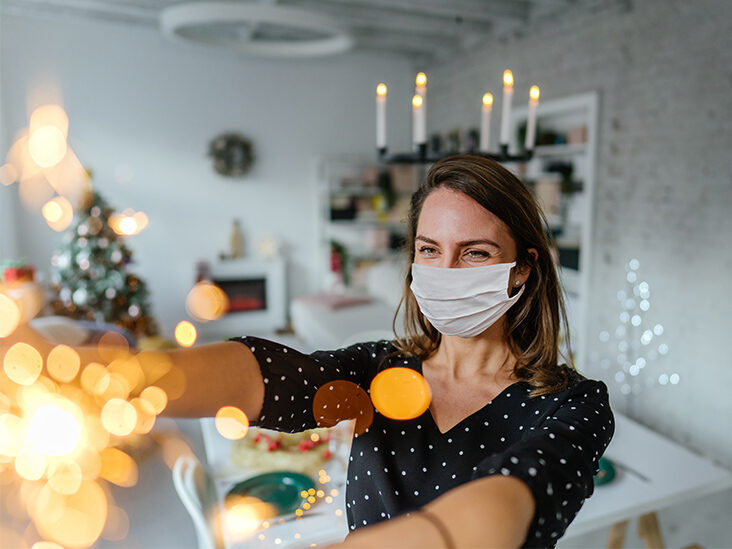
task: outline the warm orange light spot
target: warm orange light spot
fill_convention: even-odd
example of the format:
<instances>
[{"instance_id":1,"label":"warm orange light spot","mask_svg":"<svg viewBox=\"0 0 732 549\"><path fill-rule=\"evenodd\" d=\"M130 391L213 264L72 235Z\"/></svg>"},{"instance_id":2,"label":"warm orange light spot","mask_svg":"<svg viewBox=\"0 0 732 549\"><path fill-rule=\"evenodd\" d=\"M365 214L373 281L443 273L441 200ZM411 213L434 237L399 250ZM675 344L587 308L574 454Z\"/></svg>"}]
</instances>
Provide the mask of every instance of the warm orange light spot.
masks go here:
<instances>
[{"instance_id":1,"label":"warm orange light spot","mask_svg":"<svg viewBox=\"0 0 732 549\"><path fill-rule=\"evenodd\" d=\"M100 451L101 465L100 477L105 479L119 486L128 487L133 486L137 483L138 477L138 469L134 460L129 455L116 448L110 447Z\"/></svg>"},{"instance_id":2,"label":"warm orange light spot","mask_svg":"<svg viewBox=\"0 0 732 549\"><path fill-rule=\"evenodd\" d=\"M428 408L431 400L431 391L425 379L417 372L409 368L393 367L382 371L373 379L370 388L371 398L377 410L389 418L401 420L411 419L419 416Z\"/></svg>"},{"instance_id":3,"label":"warm orange light spot","mask_svg":"<svg viewBox=\"0 0 732 549\"><path fill-rule=\"evenodd\" d=\"M116 234L123 236L131 236L139 233L148 225L148 218L144 212L134 212L134 210L128 209L119 214L114 214L109 217L109 225Z\"/></svg>"},{"instance_id":4,"label":"warm orange light spot","mask_svg":"<svg viewBox=\"0 0 732 549\"><path fill-rule=\"evenodd\" d=\"M144 373L146 383L151 384L156 382L170 371L172 367L172 363L170 359L165 353L154 351L144 351L139 354L136 357Z\"/></svg>"},{"instance_id":5,"label":"warm orange light spot","mask_svg":"<svg viewBox=\"0 0 732 549\"><path fill-rule=\"evenodd\" d=\"M488 107L492 106L493 102L493 95L490 93L485 93L482 98L482 102L484 106Z\"/></svg>"},{"instance_id":6,"label":"warm orange light spot","mask_svg":"<svg viewBox=\"0 0 732 549\"><path fill-rule=\"evenodd\" d=\"M413 96L412 103L413 108L417 109L421 108L421 107L423 103L423 98L419 95L417 94Z\"/></svg>"},{"instance_id":7,"label":"warm orange light spot","mask_svg":"<svg viewBox=\"0 0 732 549\"><path fill-rule=\"evenodd\" d=\"M47 475L49 480L49 484L53 490L60 494L67 495L71 495L77 492L81 486L82 480L82 471L80 466L73 460L66 460L52 463L49 467Z\"/></svg>"},{"instance_id":8,"label":"warm orange light spot","mask_svg":"<svg viewBox=\"0 0 732 549\"><path fill-rule=\"evenodd\" d=\"M321 385L313 399L313 416L318 426L326 428L332 427L341 421L355 419L354 431L356 435L363 434L373 421L373 406L369 397L363 389L353 382L342 380L338 380Z\"/></svg>"},{"instance_id":9,"label":"warm orange light spot","mask_svg":"<svg viewBox=\"0 0 732 549\"><path fill-rule=\"evenodd\" d=\"M509 87L513 87L514 81L513 77L512 72L511 70L505 70L503 74L503 80L504 86Z\"/></svg>"},{"instance_id":10,"label":"warm orange light spot","mask_svg":"<svg viewBox=\"0 0 732 549\"><path fill-rule=\"evenodd\" d=\"M47 358L47 369L49 374L55 379L64 383L69 383L74 379L80 370L81 360L77 352L70 347L64 345L60 345L53 348Z\"/></svg>"},{"instance_id":11,"label":"warm orange light spot","mask_svg":"<svg viewBox=\"0 0 732 549\"><path fill-rule=\"evenodd\" d=\"M6 456L10 457L17 456L21 451L23 446L22 427L22 420L17 415L5 413L0 416L0 456Z\"/></svg>"},{"instance_id":12,"label":"warm orange light spot","mask_svg":"<svg viewBox=\"0 0 732 549\"><path fill-rule=\"evenodd\" d=\"M237 440L245 437L249 428L249 422L248 418L244 412L238 408L233 406L224 406L217 411L215 419L215 424L218 432L224 437L231 440Z\"/></svg>"},{"instance_id":13,"label":"warm orange light spot","mask_svg":"<svg viewBox=\"0 0 732 549\"><path fill-rule=\"evenodd\" d=\"M76 448L81 437L82 427L73 410L71 403L66 403L61 399L57 398L52 401L39 407L29 419L27 431L29 445L38 453L50 456L63 456L71 454Z\"/></svg>"},{"instance_id":14,"label":"warm orange light spot","mask_svg":"<svg viewBox=\"0 0 732 549\"><path fill-rule=\"evenodd\" d=\"M53 126L42 126L31 132L28 141L28 147L30 156L37 165L43 168L51 168L60 162L66 154L67 150L67 145L65 136L59 129Z\"/></svg>"},{"instance_id":15,"label":"warm orange light spot","mask_svg":"<svg viewBox=\"0 0 732 549\"><path fill-rule=\"evenodd\" d=\"M5 374L14 382L21 385L30 385L36 381L41 373L43 365L43 360L39 352L30 345L21 342L14 345L9 349L5 355L3 363Z\"/></svg>"},{"instance_id":16,"label":"warm orange light spot","mask_svg":"<svg viewBox=\"0 0 732 549\"><path fill-rule=\"evenodd\" d=\"M129 393L136 394L143 388L145 380L144 373L140 364L136 358L131 356L124 359L118 359L109 364L108 371L121 377L125 380L125 384Z\"/></svg>"},{"instance_id":17,"label":"warm orange light spot","mask_svg":"<svg viewBox=\"0 0 732 549\"><path fill-rule=\"evenodd\" d=\"M108 371L98 382L94 388L94 394L99 405L104 405L108 400L115 399L124 400L129 396L130 388L126 379L121 375L117 373L111 373Z\"/></svg>"},{"instance_id":18,"label":"warm orange light spot","mask_svg":"<svg viewBox=\"0 0 732 549\"><path fill-rule=\"evenodd\" d=\"M205 322L215 320L227 313L229 306L229 301L227 296L220 287L209 281L202 281L195 284L186 297L186 310L191 317L200 322Z\"/></svg>"},{"instance_id":19,"label":"warm orange light spot","mask_svg":"<svg viewBox=\"0 0 732 549\"><path fill-rule=\"evenodd\" d=\"M21 319L21 310L12 298L0 292L0 339L8 336L14 332L18 326Z\"/></svg>"},{"instance_id":20,"label":"warm orange light spot","mask_svg":"<svg viewBox=\"0 0 732 549\"><path fill-rule=\"evenodd\" d=\"M197 338L197 332L195 326L191 323L187 321L182 321L175 327L175 339L182 347L191 347L195 342Z\"/></svg>"},{"instance_id":21,"label":"warm orange light spot","mask_svg":"<svg viewBox=\"0 0 732 549\"><path fill-rule=\"evenodd\" d=\"M31 133L45 126L51 126L57 128L64 138L68 137L69 120L67 115L61 106L54 104L49 104L38 107L34 110L30 118L29 129Z\"/></svg>"},{"instance_id":22,"label":"warm orange light spot","mask_svg":"<svg viewBox=\"0 0 732 549\"><path fill-rule=\"evenodd\" d=\"M100 451L107 447L109 444L111 436L104 426L97 410L96 413L90 413L85 416L84 424L86 437L89 447L94 449Z\"/></svg>"},{"instance_id":23,"label":"warm orange light spot","mask_svg":"<svg viewBox=\"0 0 732 549\"><path fill-rule=\"evenodd\" d=\"M109 331L102 335L98 343L98 352L105 362L109 363L117 359L124 358L129 355L129 342L124 336L117 332L113 331Z\"/></svg>"},{"instance_id":24,"label":"warm orange light spot","mask_svg":"<svg viewBox=\"0 0 732 549\"><path fill-rule=\"evenodd\" d=\"M38 480L44 475L47 464L47 460L45 456L27 449L23 449L16 457L14 463L15 469L18 475L24 479L33 481Z\"/></svg>"},{"instance_id":25,"label":"warm orange light spot","mask_svg":"<svg viewBox=\"0 0 732 549\"><path fill-rule=\"evenodd\" d=\"M427 78L425 73L420 71L417 75L415 80L416 86L420 87L424 87L425 86L427 82Z\"/></svg>"},{"instance_id":26,"label":"warm orange light spot","mask_svg":"<svg viewBox=\"0 0 732 549\"><path fill-rule=\"evenodd\" d=\"M277 511L273 505L262 501L253 497L241 497L227 503L227 508L225 516L225 523L227 534L236 540L240 540L246 537L257 529L262 521L277 516Z\"/></svg>"},{"instance_id":27,"label":"warm orange light spot","mask_svg":"<svg viewBox=\"0 0 732 549\"><path fill-rule=\"evenodd\" d=\"M377 96L381 97L385 97L387 94L387 86L383 83L379 83L377 86L376 90Z\"/></svg>"},{"instance_id":28,"label":"warm orange light spot","mask_svg":"<svg viewBox=\"0 0 732 549\"><path fill-rule=\"evenodd\" d=\"M531 99L535 101L539 99L540 94L540 90L538 86L534 85L530 87L530 99Z\"/></svg>"},{"instance_id":29,"label":"warm orange light spot","mask_svg":"<svg viewBox=\"0 0 732 549\"><path fill-rule=\"evenodd\" d=\"M90 447L86 447L81 449L75 459L80 468L83 480L94 480L99 477L101 470L101 459L98 451Z\"/></svg>"},{"instance_id":30,"label":"warm orange light spot","mask_svg":"<svg viewBox=\"0 0 732 549\"><path fill-rule=\"evenodd\" d=\"M73 220L74 212L71 204L65 197L56 197L45 203L42 209L42 214L49 226L55 231L60 232L68 228Z\"/></svg>"},{"instance_id":31,"label":"warm orange light spot","mask_svg":"<svg viewBox=\"0 0 732 549\"><path fill-rule=\"evenodd\" d=\"M193 452L188 444L180 438L176 436L166 436L162 442L162 457L168 467L172 470L177 459L181 456L185 455L194 456Z\"/></svg>"},{"instance_id":32,"label":"warm orange light spot","mask_svg":"<svg viewBox=\"0 0 732 549\"><path fill-rule=\"evenodd\" d=\"M62 495L53 490L48 484L42 488L34 506L33 513L34 522L41 536L68 548L81 548L90 546L97 540L103 529L107 516L108 503L104 492L96 482L84 481L78 491L72 495Z\"/></svg>"},{"instance_id":33,"label":"warm orange light spot","mask_svg":"<svg viewBox=\"0 0 732 549\"><path fill-rule=\"evenodd\" d=\"M10 162L0 166L0 184L6 186L13 184L17 180L18 176L17 170Z\"/></svg>"},{"instance_id":34,"label":"warm orange light spot","mask_svg":"<svg viewBox=\"0 0 732 549\"><path fill-rule=\"evenodd\" d=\"M121 541L125 539L129 532L130 521L128 516L124 509L115 505L110 505L108 512L108 519L101 535L105 539L111 541Z\"/></svg>"},{"instance_id":35,"label":"warm orange light spot","mask_svg":"<svg viewBox=\"0 0 732 549\"><path fill-rule=\"evenodd\" d=\"M159 414L164 410L167 405L167 395L164 390L156 386L148 386L140 393L140 398L150 403L153 409L155 414Z\"/></svg>"},{"instance_id":36,"label":"warm orange light spot","mask_svg":"<svg viewBox=\"0 0 732 549\"><path fill-rule=\"evenodd\" d=\"M54 542L48 541L39 541L34 543L31 547L31 549L65 549L59 545Z\"/></svg>"},{"instance_id":37,"label":"warm orange light spot","mask_svg":"<svg viewBox=\"0 0 732 549\"><path fill-rule=\"evenodd\" d=\"M101 413L102 426L111 434L119 436L125 436L131 433L137 422L137 413L134 406L125 400L117 398L112 398L103 407Z\"/></svg>"},{"instance_id":38,"label":"warm orange light spot","mask_svg":"<svg viewBox=\"0 0 732 549\"><path fill-rule=\"evenodd\" d=\"M104 376L107 375L107 369L101 364L93 362L87 365L82 371L80 378L81 386L87 393L92 395L95 394L95 389Z\"/></svg>"},{"instance_id":39,"label":"warm orange light spot","mask_svg":"<svg viewBox=\"0 0 732 549\"><path fill-rule=\"evenodd\" d=\"M155 422L156 416L155 411L151 403L140 398L133 398L130 402L134 407L137 413L137 421L133 430L135 433L142 434L150 432Z\"/></svg>"}]
</instances>

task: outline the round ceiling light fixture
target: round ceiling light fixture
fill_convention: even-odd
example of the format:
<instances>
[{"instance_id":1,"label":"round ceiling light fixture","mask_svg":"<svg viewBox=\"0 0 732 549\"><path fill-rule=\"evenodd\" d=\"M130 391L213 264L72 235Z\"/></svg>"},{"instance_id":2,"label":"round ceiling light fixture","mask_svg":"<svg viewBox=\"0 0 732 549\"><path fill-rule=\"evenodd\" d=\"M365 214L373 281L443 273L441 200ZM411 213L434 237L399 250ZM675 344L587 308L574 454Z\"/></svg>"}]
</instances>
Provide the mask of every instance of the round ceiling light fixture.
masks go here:
<instances>
[{"instance_id":1,"label":"round ceiling light fixture","mask_svg":"<svg viewBox=\"0 0 732 549\"><path fill-rule=\"evenodd\" d=\"M268 57L311 57L329 55L343 52L353 47L353 37L330 18L300 9L269 4L221 2L192 2L171 6L162 10L160 17L160 26L163 33L174 40L226 49L245 54Z\"/></svg>"}]
</instances>

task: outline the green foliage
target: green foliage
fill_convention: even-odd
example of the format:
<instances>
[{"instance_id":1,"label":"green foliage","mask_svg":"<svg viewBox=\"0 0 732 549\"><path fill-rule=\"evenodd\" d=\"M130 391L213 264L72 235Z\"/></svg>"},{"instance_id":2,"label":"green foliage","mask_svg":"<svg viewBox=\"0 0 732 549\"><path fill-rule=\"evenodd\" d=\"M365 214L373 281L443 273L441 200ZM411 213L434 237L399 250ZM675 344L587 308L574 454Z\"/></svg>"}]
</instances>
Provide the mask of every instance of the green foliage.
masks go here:
<instances>
[{"instance_id":1,"label":"green foliage","mask_svg":"<svg viewBox=\"0 0 732 549\"><path fill-rule=\"evenodd\" d=\"M138 337L157 334L157 326L150 312L148 291L144 281L128 271L128 266L132 261L132 253L125 243L123 237L116 234L109 225L109 218L115 213L98 193L92 192L85 207L78 209L71 227L63 234L61 247L52 255L52 268L51 279L54 296L51 302L52 311L56 314L89 321L113 323L129 331Z\"/></svg>"}]
</instances>

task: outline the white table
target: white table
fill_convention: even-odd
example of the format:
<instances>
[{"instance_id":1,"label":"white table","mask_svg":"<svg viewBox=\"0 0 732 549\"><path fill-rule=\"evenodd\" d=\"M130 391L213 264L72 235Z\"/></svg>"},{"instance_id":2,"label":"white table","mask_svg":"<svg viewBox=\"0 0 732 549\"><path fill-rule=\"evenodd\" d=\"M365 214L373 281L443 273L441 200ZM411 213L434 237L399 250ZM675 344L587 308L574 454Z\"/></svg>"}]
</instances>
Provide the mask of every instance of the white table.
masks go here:
<instances>
[{"instance_id":1,"label":"white table","mask_svg":"<svg viewBox=\"0 0 732 549\"><path fill-rule=\"evenodd\" d=\"M640 524L641 536L658 547L662 544L654 511L671 505L732 487L732 473L648 428L615 411L616 429L615 434L604 455L616 465L616 478L608 484L596 487L594 494L583 506L563 537L568 538L606 527L612 526L608 547L622 547L628 520L638 517L642 519Z\"/></svg>"},{"instance_id":2,"label":"white table","mask_svg":"<svg viewBox=\"0 0 732 549\"><path fill-rule=\"evenodd\" d=\"M611 526L608 547L621 548L628 521L637 517L641 519L642 536L656 547L663 545L654 512L661 508L718 491L732 488L732 473L623 415L615 411L616 432L604 456L616 463L616 477L611 483L596 487L593 496L587 500L563 537L568 538ZM345 491L345 469L338 472L335 468L331 473L332 486L338 486L339 494L331 504L321 503L312 510L319 513L282 524L275 524L245 540L227 540L228 549L247 549L257 547L306 547L313 543L324 543L343 539L347 533L343 495ZM232 478L236 473L228 459L231 449L230 442L218 435L211 420L202 420L202 428L210 470L217 481L221 496L232 484Z\"/></svg>"}]
</instances>

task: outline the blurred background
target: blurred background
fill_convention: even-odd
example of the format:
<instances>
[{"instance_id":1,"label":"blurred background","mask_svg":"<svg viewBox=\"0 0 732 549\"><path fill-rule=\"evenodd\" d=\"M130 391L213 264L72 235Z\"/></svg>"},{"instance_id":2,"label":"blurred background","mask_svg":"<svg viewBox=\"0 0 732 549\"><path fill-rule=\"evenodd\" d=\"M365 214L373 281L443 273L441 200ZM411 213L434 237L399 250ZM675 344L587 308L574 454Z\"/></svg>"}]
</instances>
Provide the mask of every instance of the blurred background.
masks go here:
<instances>
[{"instance_id":1,"label":"blurred background","mask_svg":"<svg viewBox=\"0 0 732 549\"><path fill-rule=\"evenodd\" d=\"M388 336L406 266L400 253L407 202L434 157L454 152L499 151L499 141L516 157L505 163L533 189L546 215L568 301L578 371L609 386L613 408L709 462L732 469L732 369L722 344L729 330L732 299L727 288L732 270L732 155L732 5L724 0L451 0L299 0L183 3L171 0L5 0L0 3L0 191L0 257L3 289L33 310L35 327L59 342L91 343L114 331L134 348L150 350L218 341L235 335L256 334L308 351ZM119 523L93 542L95 547L196 547L196 531L171 479L170 453L184 449L210 465L215 453L199 420L160 420L133 450L138 480L110 487ZM715 489L705 486L657 507L660 528L667 546L732 547L732 530L727 519L732 497L728 478ZM40 538L10 497L0 496L3 547L30 546ZM609 533L605 526L559 542L559 547L604 547ZM390 153L410 153L422 145L426 161L406 162ZM643 546L632 521L625 545ZM540 86L538 106L528 98L531 85ZM505 69L513 71L511 87L502 79Z\"/></svg>"}]
</instances>

